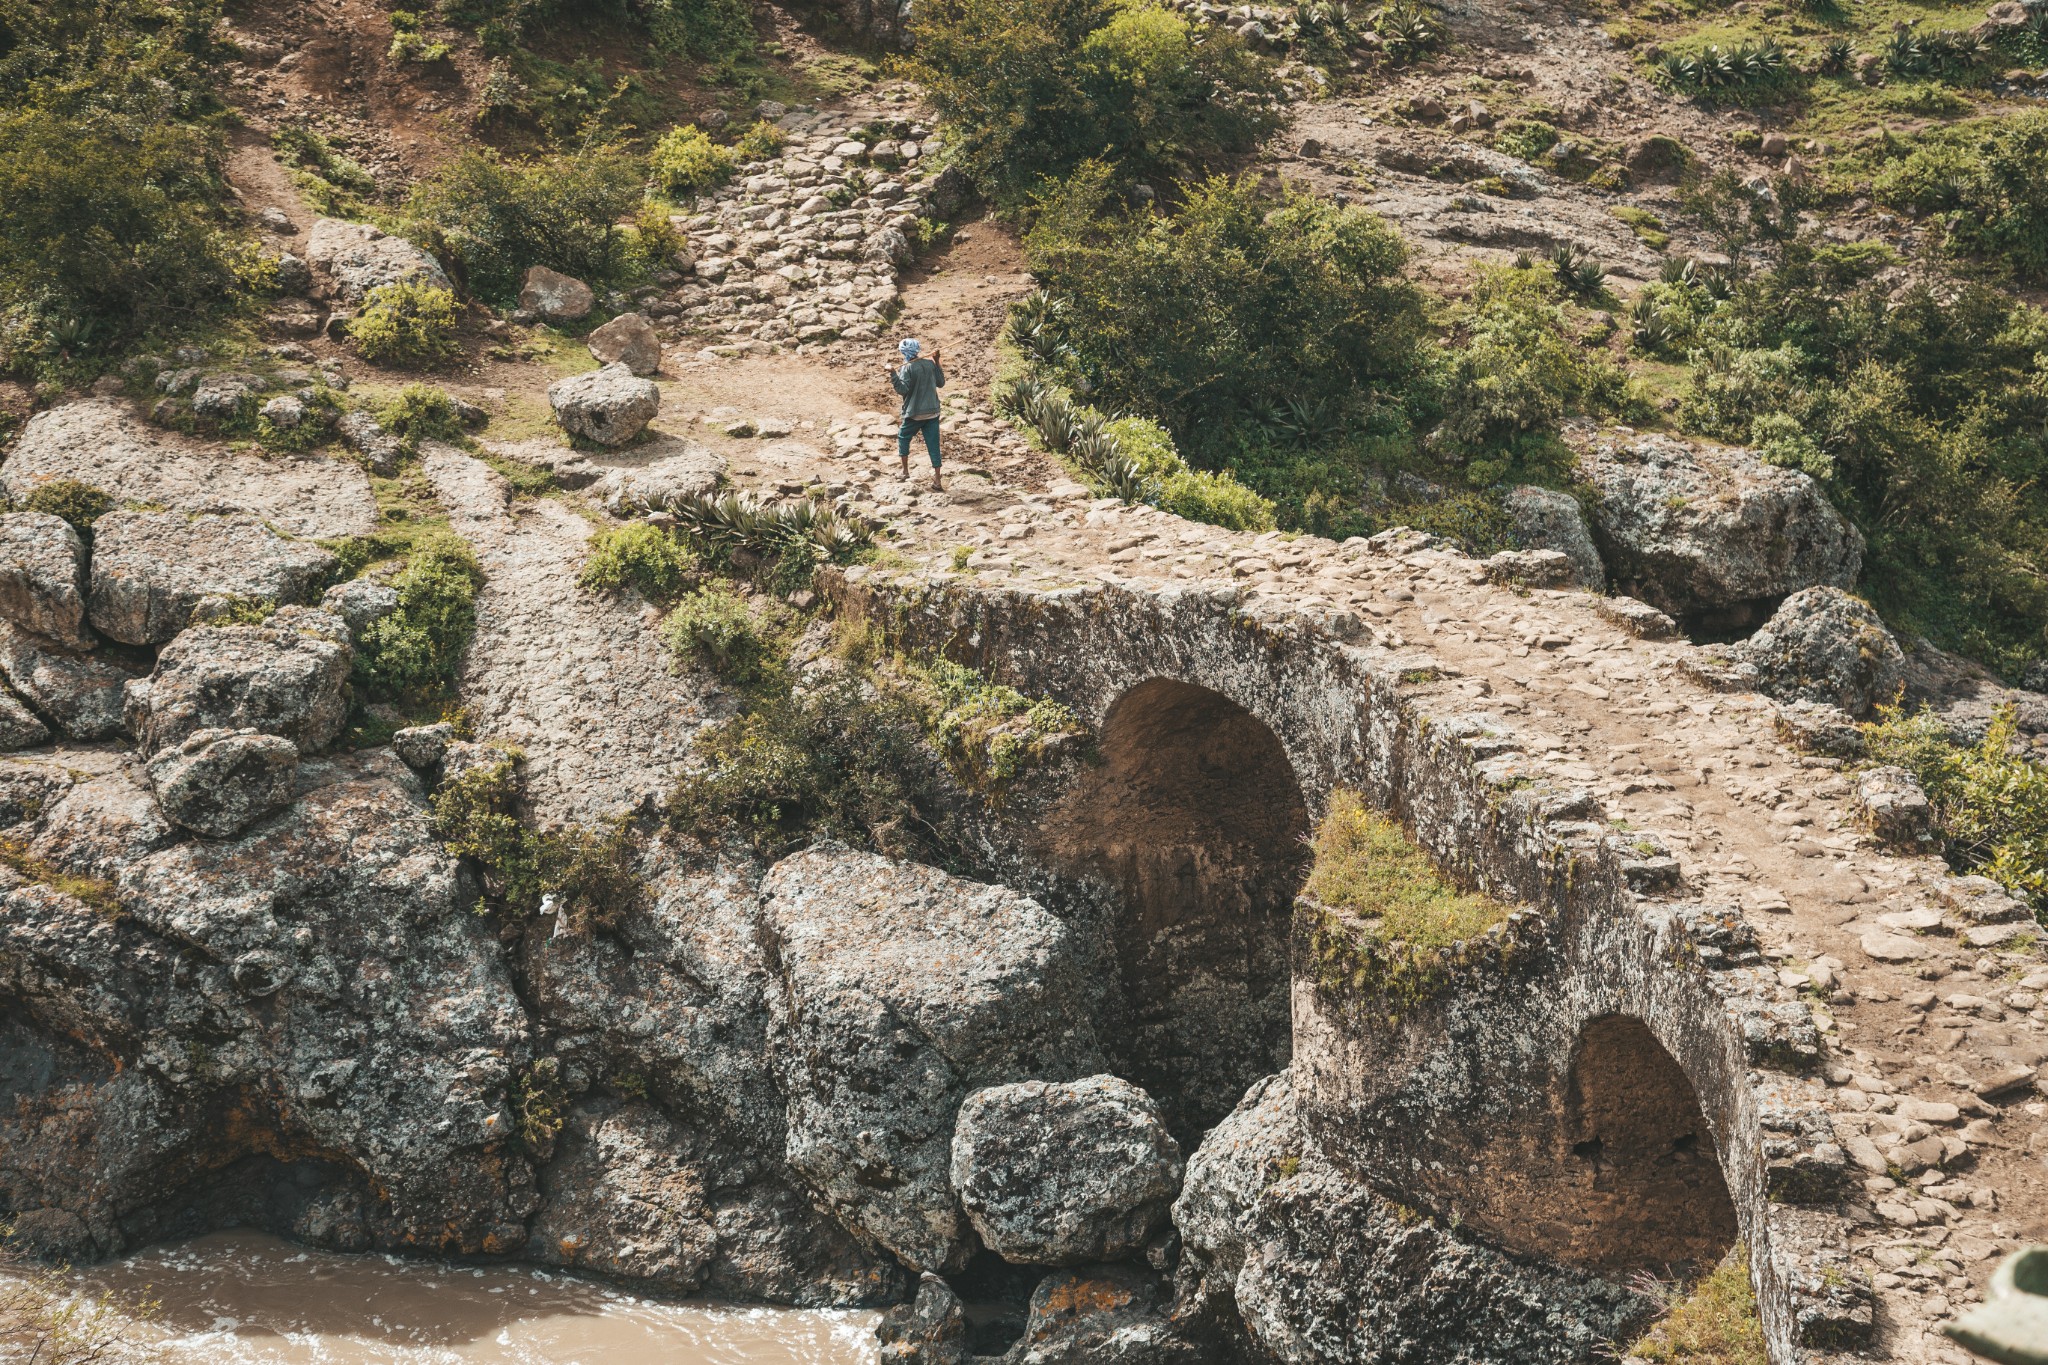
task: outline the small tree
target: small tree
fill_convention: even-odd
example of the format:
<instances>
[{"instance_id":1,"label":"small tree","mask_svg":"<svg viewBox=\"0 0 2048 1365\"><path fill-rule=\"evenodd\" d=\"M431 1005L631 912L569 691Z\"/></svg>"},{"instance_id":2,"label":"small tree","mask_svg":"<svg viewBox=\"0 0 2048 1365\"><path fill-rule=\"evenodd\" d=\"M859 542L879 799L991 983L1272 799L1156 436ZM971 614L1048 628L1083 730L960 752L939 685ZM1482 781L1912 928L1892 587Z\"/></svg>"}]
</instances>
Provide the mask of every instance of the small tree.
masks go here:
<instances>
[{"instance_id":1,"label":"small tree","mask_svg":"<svg viewBox=\"0 0 2048 1365\"><path fill-rule=\"evenodd\" d=\"M515 295L526 268L539 264L597 284L616 276L625 262L625 238L617 224L641 199L641 177L629 158L613 149L602 148L531 160L509 160L489 151L467 152L414 192L408 211L465 274L470 288L485 299L504 301Z\"/></svg>"},{"instance_id":2,"label":"small tree","mask_svg":"<svg viewBox=\"0 0 2048 1365\"><path fill-rule=\"evenodd\" d=\"M347 324L348 334L366 360L380 364L411 365L435 364L453 358L461 352L455 338L456 310L454 294L415 278L381 285L369 292L360 311Z\"/></svg>"}]
</instances>

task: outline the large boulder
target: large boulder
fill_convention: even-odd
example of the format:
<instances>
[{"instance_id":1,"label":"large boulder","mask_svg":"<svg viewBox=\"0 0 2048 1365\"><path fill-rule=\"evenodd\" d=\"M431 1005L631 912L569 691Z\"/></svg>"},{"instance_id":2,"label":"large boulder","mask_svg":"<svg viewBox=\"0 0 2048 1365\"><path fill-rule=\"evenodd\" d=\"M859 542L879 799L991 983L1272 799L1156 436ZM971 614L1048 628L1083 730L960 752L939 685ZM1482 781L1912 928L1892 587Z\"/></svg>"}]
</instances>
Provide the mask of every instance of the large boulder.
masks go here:
<instances>
[{"instance_id":1,"label":"large boulder","mask_svg":"<svg viewBox=\"0 0 2048 1365\"><path fill-rule=\"evenodd\" d=\"M942 1278L928 1272L922 1276L914 1299L891 1309L877 1325L876 1334L881 1343L881 1365L969 1365L969 1332L963 1303Z\"/></svg>"},{"instance_id":2,"label":"large boulder","mask_svg":"<svg viewBox=\"0 0 2048 1365\"><path fill-rule=\"evenodd\" d=\"M535 1009L549 1020L565 1086L577 1092L601 1076L633 1076L680 1118L668 1125L635 1105L608 1112L590 1100L572 1116L543 1187L546 1205L535 1234L551 1245L573 1235L578 1245L539 1254L682 1293L702 1288L751 1298L825 1305L886 1301L902 1289L902 1273L887 1256L863 1246L819 1208L783 1160L786 1103L777 1086L768 1055L770 973L756 928L759 870L750 862L685 860L659 848L648 851L635 869L646 902L605 934L539 931L531 940L526 966ZM414 732L393 742L402 754L457 771L470 747ZM663 1241L677 1245L678 1260L632 1249ZM658 1200L631 1195L658 1185L674 1192ZM702 1257L680 1254L695 1245Z\"/></svg>"},{"instance_id":3,"label":"large boulder","mask_svg":"<svg viewBox=\"0 0 2048 1365\"><path fill-rule=\"evenodd\" d=\"M333 282L333 293L351 305L361 304L369 292L381 286L406 280L417 280L441 289L453 290L446 272L434 257L406 239L389 235L371 225L324 218L315 222L307 239L306 258Z\"/></svg>"},{"instance_id":4,"label":"large boulder","mask_svg":"<svg viewBox=\"0 0 2048 1365\"><path fill-rule=\"evenodd\" d=\"M1181 1153L1150 1096L1136 1086L1109 1074L1068 1082L1029 1081L983 1089L970 1096L960 1110L952 1142L951 1181L971 1222L987 1248L1015 1264L1062 1266L1119 1259L1141 1249L1163 1221L1182 1180Z\"/></svg>"},{"instance_id":5,"label":"large boulder","mask_svg":"<svg viewBox=\"0 0 2048 1365\"><path fill-rule=\"evenodd\" d=\"M610 364L597 371L562 379L550 385L547 393L557 421L570 434L605 445L622 445L639 435L660 410L660 389L652 382L637 376L624 364Z\"/></svg>"},{"instance_id":6,"label":"large boulder","mask_svg":"<svg viewBox=\"0 0 2048 1365\"><path fill-rule=\"evenodd\" d=\"M898 1288L901 1278L784 1182L735 1179L732 1164L711 1135L693 1130L644 1102L592 1099L569 1113L554 1157L541 1178L541 1203L532 1225L528 1256L536 1261L642 1283L675 1295L698 1292L819 1305L873 1302Z\"/></svg>"},{"instance_id":7,"label":"large boulder","mask_svg":"<svg viewBox=\"0 0 2048 1365\"><path fill-rule=\"evenodd\" d=\"M147 775L166 818L184 828L218 839L234 836L256 820L285 805L291 798L300 757L297 747L286 739L252 730L205 729L193 732L180 745L160 751L147 765Z\"/></svg>"},{"instance_id":8,"label":"large boulder","mask_svg":"<svg viewBox=\"0 0 2048 1365\"><path fill-rule=\"evenodd\" d=\"M1905 653L1872 607L1836 587L1814 587L1791 594L1758 632L1729 650L1738 662L1755 667L1757 689L1782 700L1831 704L1853 715L1866 715L1876 704L1897 701L1904 679Z\"/></svg>"},{"instance_id":9,"label":"large boulder","mask_svg":"<svg viewBox=\"0 0 2048 1365\"><path fill-rule=\"evenodd\" d=\"M126 714L129 728L146 758L182 745L190 736L204 730L252 730L289 740L302 755L317 752L339 736L347 715L347 684L353 652L346 642L279 624L261 626L193 627L162 648L152 674L127 685Z\"/></svg>"},{"instance_id":10,"label":"large boulder","mask_svg":"<svg viewBox=\"0 0 2048 1365\"><path fill-rule=\"evenodd\" d=\"M528 269L522 281L519 306L550 322L573 322L586 317L595 305L595 295L588 285L575 278L543 266L536 265Z\"/></svg>"},{"instance_id":11,"label":"large boulder","mask_svg":"<svg viewBox=\"0 0 2048 1365\"><path fill-rule=\"evenodd\" d=\"M1567 492L1523 484L1509 490L1502 503L1510 519L1515 540L1527 550L1548 550L1563 554L1571 566L1562 585L1603 592L1607 578L1578 500Z\"/></svg>"},{"instance_id":12,"label":"large boulder","mask_svg":"<svg viewBox=\"0 0 2048 1365\"><path fill-rule=\"evenodd\" d=\"M479 892L463 864L433 837L419 783L387 752L303 763L298 800L233 840L184 840L152 849L80 805L89 782L10 833L72 878L101 877L122 915L90 914L71 891L0 876L0 987L8 996L9 1104L0 1116L0 1200L45 1251L97 1257L210 1226L256 1226L339 1249L402 1248L502 1254L519 1250L537 1199L514 1105L531 1058L530 1026L491 926L470 912Z\"/></svg>"},{"instance_id":13,"label":"large boulder","mask_svg":"<svg viewBox=\"0 0 2048 1365\"><path fill-rule=\"evenodd\" d=\"M760 916L770 955L770 1050L788 1102L788 1163L853 1227L919 1270L958 1270L977 1245L950 1185L949 1166L956 1117L964 1098L979 1088L1032 1078L1064 1078L1100 1070L1100 1051L1091 1023L1087 958L1066 923L1015 891L840 848L818 846L777 863L763 883Z\"/></svg>"},{"instance_id":14,"label":"large boulder","mask_svg":"<svg viewBox=\"0 0 2048 1365\"><path fill-rule=\"evenodd\" d=\"M1582 452L1579 470L1598 495L1592 510L1594 532L1613 585L1675 616L1710 630L1739 630L1756 624L1786 596L1812 586L1852 587L1860 570L1864 546L1861 534L1829 503L1819 486L1804 473L1768 465L1747 450L1698 446L1654 435Z\"/></svg>"},{"instance_id":15,"label":"large boulder","mask_svg":"<svg viewBox=\"0 0 2048 1365\"><path fill-rule=\"evenodd\" d=\"M75 648L90 649L95 642L85 625L88 562L85 548L75 529L56 515L20 511L0 516L0 616L33 633Z\"/></svg>"},{"instance_id":16,"label":"large boulder","mask_svg":"<svg viewBox=\"0 0 2048 1365\"><path fill-rule=\"evenodd\" d=\"M261 455L195 439L143 422L119 399L89 399L49 409L29 419L0 469L0 485L16 502L25 502L42 484L65 478L100 488L117 504L145 504L183 513L240 512L259 518L290 535L310 540L367 534L378 528L376 500L367 473L353 461L319 454Z\"/></svg>"},{"instance_id":17,"label":"large boulder","mask_svg":"<svg viewBox=\"0 0 2048 1365\"><path fill-rule=\"evenodd\" d=\"M1646 1317L1646 1304L1631 1287L1570 1269L1511 1258L1385 1197L1322 1159L1311 1142L1297 1155L1294 1169L1257 1193L1235 1298L1259 1357L1311 1365L1404 1365L1461 1360L1476 1365L1583 1365L1607 1342L1629 1338Z\"/></svg>"},{"instance_id":18,"label":"large boulder","mask_svg":"<svg viewBox=\"0 0 2048 1365\"><path fill-rule=\"evenodd\" d=\"M102 653L88 653L67 649L27 632L10 622L0 622L0 669L13 689L63 734L72 739L86 741L110 739L123 731L123 689L135 676Z\"/></svg>"},{"instance_id":19,"label":"large boulder","mask_svg":"<svg viewBox=\"0 0 2048 1365\"><path fill-rule=\"evenodd\" d=\"M587 346L593 356L603 364L623 364L637 375L650 375L659 371L662 355L661 343L649 321L639 313L627 313L619 316L592 331L587 338Z\"/></svg>"},{"instance_id":20,"label":"large boulder","mask_svg":"<svg viewBox=\"0 0 2048 1365\"><path fill-rule=\"evenodd\" d=\"M1172 1219L1183 1244L1177 1279L1182 1301L1212 1310L1227 1321L1235 1319L1235 1286L1252 1232L1254 1207L1260 1193L1282 1175L1283 1163L1297 1158L1307 1139L1300 1122L1290 1073L1282 1072L1255 1083L1232 1113L1207 1133L1188 1160L1182 1190L1172 1209Z\"/></svg>"},{"instance_id":21,"label":"large boulder","mask_svg":"<svg viewBox=\"0 0 2048 1365\"><path fill-rule=\"evenodd\" d=\"M308 602L337 567L336 556L315 544L285 539L258 518L240 515L188 516L180 513L119 511L102 516L95 527L89 606L91 624L110 637L128 644L158 644L172 639L190 623L195 608L207 597L224 597L281 604Z\"/></svg>"}]
</instances>

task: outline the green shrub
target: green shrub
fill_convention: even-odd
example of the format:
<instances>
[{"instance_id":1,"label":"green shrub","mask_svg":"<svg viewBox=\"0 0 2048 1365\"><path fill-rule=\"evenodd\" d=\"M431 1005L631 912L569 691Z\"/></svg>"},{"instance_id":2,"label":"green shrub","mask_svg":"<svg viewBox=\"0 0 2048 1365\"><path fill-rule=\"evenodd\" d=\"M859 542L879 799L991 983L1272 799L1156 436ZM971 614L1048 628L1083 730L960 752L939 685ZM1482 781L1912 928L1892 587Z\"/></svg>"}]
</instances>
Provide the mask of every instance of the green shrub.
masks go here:
<instances>
[{"instance_id":1,"label":"green shrub","mask_svg":"<svg viewBox=\"0 0 2048 1365\"><path fill-rule=\"evenodd\" d=\"M778 155L787 143L786 136L778 126L768 120L758 120L734 141L733 153L741 162L767 160Z\"/></svg>"},{"instance_id":2,"label":"green shrub","mask_svg":"<svg viewBox=\"0 0 2048 1365\"><path fill-rule=\"evenodd\" d=\"M414 383L407 385L393 398L377 410L377 420L382 427L413 450L423 440L455 441L463 435L463 425L455 402L443 390L430 385Z\"/></svg>"},{"instance_id":3,"label":"green shrub","mask_svg":"<svg viewBox=\"0 0 2048 1365\"><path fill-rule=\"evenodd\" d=\"M1909 717L1897 708L1882 708L1880 722L1865 726L1866 754L1871 763L1898 765L1913 774L1933 805L1947 860L1957 870L1985 875L2030 900L2043 923L2048 925L2048 766L2023 755L2010 707L2001 710L1976 746L1956 745L1937 716L1924 712Z\"/></svg>"},{"instance_id":4,"label":"green shrub","mask_svg":"<svg viewBox=\"0 0 2048 1365\"><path fill-rule=\"evenodd\" d=\"M1602 389L1619 381L1576 342L1563 309L1551 299L1550 284L1539 269L1501 269L1482 272L1458 324L1458 338L1446 348L1442 403L1445 416L1436 436L1445 449L1476 458L1469 476L1475 484L1492 483L1507 471L1503 461L1545 451L1566 415L1582 410Z\"/></svg>"},{"instance_id":5,"label":"green shrub","mask_svg":"<svg viewBox=\"0 0 2048 1365\"><path fill-rule=\"evenodd\" d=\"M476 626L475 600L485 577L470 547L451 535L418 544L393 582L400 596L397 610L367 627L359 638L354 668L356 681L377 697L428 692L450 683Z\"/></svg>"},{"instance_id":6,"label":"green shrub","mask_svg":"<svg viewBox=\"0 0 2048 1365\"><path fill-rule=\"evenodd\" d=\"M942 769L926 746L923 711L902 695L868 690L857 677L841 676L799 696L778 694L738 717L705 728L695 743L704 765L681 780L670 800L669 819L673 828L707 840L735 831L771 857L820 834L901 857L936 858L944 847L949 824Z\"/></svg>"},{"instance_id":7,"label":"green shrub","mask_svg":"<svg viewBox=\"0 0 2048 1365\"><path fill-rule=\"evenodd\" d=\"M456 338L457 312L453 293L416 278L384 284L369 291L360 310L347 324L348 335L364 358L373 363L403 366L439 364L462 354Z\"/></svg>"},{"instance_id":8,"label":"green shrub","mask_svg":"<svg viewBox=\"0 0 2048 1365\"><path fill-rule=\"evenodd\" d=\"M1366 804L1356 792L1341 788L1332 794L1329 809L1313 840L1314 862L1303 893L1325 905L1350 911L1375 925L1380 938L1422 948L1443 947L1475 936L1505 918L1509 908L1487 896L1462 891L1439 871L1430 856L1412 841L1398 821Z\"/></svg>"},{"instance_id":9,"label":"green shrub","mask_svg":"<svg viewBox=\"0 0 2048 1365\"><path fill-rule=\"evenodd\" d=\"M423 32L421 16L415 12L395 9L389 16L393 29L393 39L387 54L390 61L407 61L426 64L447 60L451 50L445 42L427 40Z\"/></svg>"},{"instance_id":10,"label":"green shrub","mask_svg":"<svg viewBox=\"0 0 2048 1365\"><path fill-rule=\"evenodd\" d=\"M1886 166L1875 178L1872 190L1880 202L1939 218L1954 249L2001 260L2029 282L2048 282L2048 111L2034 110L1928 134L1910 153Z\"/></svg>"},{"instance_id":11,"label":"green shrub","mask_svg":"<svg viewBox=\"0 0 2048 1365\"><path fill-rule=\"evenodd\" d=\"M481 869L486 894L516 916L530 916L549 904L562 921L578 932L593 926L611 928L644 904L644 890L635 869L639 848L627 824L618 821L598 830L577 827L539 832L528 827L517 815L522 791L519 771L520 753L511 749L495 762L475 766L444 783L431 800L432 831L454 854L474 859Z\"/></svg>"},{"instance_id":12,"label":"green shrub","mask_svg":"<svg viewBox=\"0 0 2048 1365\"><path fill-rule=\"evenodd\" d=\"M293 180L310 205L324 215L359 219L368 213L367 205L381 198L379 183L362 165L334 148L324 136L307 129L287 127L274 130L270 140L282 163L293 170Z\"/></svg>"},{"instance_id":13,"label":"green shrub","mask_svg":"<svg viewBox=\"0 0 2048 1365\"><path fill-rule=\"evenodd\" d=\"M777 660L777 625L751 609L747 600L727 585L714 581L684 596L662 624L663 639L678 660L694 659L737 685L761 682Z\"/></svg>"},{"instance_id":14,"label":"green shrub","mask_svg":"<svg viewBox=\"0 0 2048 1365\"><path fill-rule=\"evenodd\" d=\"M1660 1319L1625 1354L1659 1365L1767 1365L1769 1355L1750 1280L1747 1256L1738 1251L1689 1288L1659 1285L1656 1301Z\"/></svg>"},{"instance_id":15,"label":"green shrub","mask_svg":"<svg viewBox=\"0 0 2048 1365\"><path fill-rule=\"evenodd\" d=\"M685 237L675 226L667 209L660 205L650 203L643 206L635 216L631 244L631 255L644 269L653 270L668 267L686 245Z\"/></svg>"},{"instance_id":16,"label":"green shrub","mask_svg":"<svg viewBox=\"0 0 2048 1365\"><path fill-rule=\"evenodd\" d=\"M694 125L683 125L672 129L656 142L649 156L650 171L655 186L670 197L680 199L710 191L728 180L736 167L735 152L713 142L708 135Z\"/></svg>"},{"instance_id":17,"label":"green shrub","mask_svg":"<svg viewBox=\"0 0 2048 1365\"><path fill-rule=\"evenodd\" d=\"M630 158L615 150L601 147L558 156L513 161L488 150L465 153L415 190L406 210L435 246L455 263L473 292L492 302L507 302L516 296L526 268L541 264L598 286L618 276L625 262L625 238L618 223L641 203L641 178Z\"/></svg>"},{"instance_id":18,"label":"green shrub","mask_svg":"<svg viewBox=\"0 0 2048 1365\"><path fill-rule=\"evenodd\" d=\"M70 524L89 544L94 525L99 518L114 508L114 499L106 492L82 481L70 478L56 478L38 483L22 501L23 510L57 516Z\"/></svg>"},{"instance_id":19,"label":"green shrub","mask_svg":"<svg viewBox=\"0 0 2048 1365\"><path fill-rule=\"evenodd\" d=\"M1533 161L1556 145L1560 137L1555 127L1543 121L1530 119L1518 119L1503 124L1495 136L1494 145L1499 150L1526 161Z\"/></svg>"},{"instance_id":20,"label":"green shrub","mask_svg":"<svg viewBox=\"0 0 2048 1365\"><path fill-rule=\"evenodd\" d=\"M1003 198L1017 199L1093 157L1113 157L1121 174L1150 174L1249 147L1275 123L1265 101L1276 89L1268 72L1229 29L1211 28L1200 36L1181 15L1148 0L937 0L912 11L915 72L946 121L958 158L981 185Z\"/></svg>"},{"instance_id":21,"label":"green shrub","mask_svg":"<svg viewBox=\"0 0 2048 1365\"><path fill-rule=\"evenodd\" d=\"M620 527L603 529L592 538L590 552L578 581L585 589L613 594L631 588L652 602L666 601L678 595L696 569L695 557L672 533L643 521L634 521Z\"/></svg>"},{"instance_id":22,"label":"green shrub","mask_svg":"<svg viewBox=\"0 0 2048 1365\"><path fill-rule=\"evenodd\" d=\"M905 668L913 693L926 711L928 732L936 749L965 786L990 798L1030 768L1071 750L1075 741L1087 739L1089 733L1069 708L1049 699L1027 697L1013 688L988 682L978 671L941 659Z\"/></svg>"},{"instance_id":23,"label":"green shrub","mask_svg":"<svg viewBox=\"0 0 2048 1365\"><path fill-rule=\"evenodd\" d=\"M1695 363L1679 412L1687 428L1723 439L1763 444L1771 458L1812 472L1867 539L1862 591L1896 624L2011 672L2048 653L2048 587L2037 570L2048 550L2048 494L2037 477L2048 456L2041 395L2048 390L2048 314L1986 287L1936 279L1902 284L1890 274L1891 253L1801 239L1783 245L1781 265L1749 277L1697 327Z\"/></svg>"},{"instance_id":24,"label":"green shrub","mask_svg":"<svg viewBox=\"0 0 2048 1365\"><path fill-rule=\"evenodd\" d=\"M1407 254L1397 234L1374 214L1291 192L1268 200L1253 179L1215 179L1185 186L1182 210L1172 218L1147 210L1129 214L1110 207L1110 170L1096 162L1042 201L1038 220L1026 238L1027 259L1046 290L1066 311L1067 369L1106 405L1125 407L1168 424L1180 449L1204 467L1219 465L1231 447L1231 431L1256 411L1294 400L1350 403L1367 399L1375 390L1405 385L1418 365L1425 324L1421 294L1401 276Z\"/></svg>"},{"instance_id":25,"label":"green shrub","mask_svg":"<svg viewBox=\"0 0 2048 1365\"><path fill-rule=\"evenodd\" d=\"M174 331L213 320L248 297L254 244L229 230L223 144L213 126L216 4L198 3L167 8L131 0L0 0L0 364L23 368L73 357L82 350L111 350L152 331Z\"/></svg>"}]
</instances>

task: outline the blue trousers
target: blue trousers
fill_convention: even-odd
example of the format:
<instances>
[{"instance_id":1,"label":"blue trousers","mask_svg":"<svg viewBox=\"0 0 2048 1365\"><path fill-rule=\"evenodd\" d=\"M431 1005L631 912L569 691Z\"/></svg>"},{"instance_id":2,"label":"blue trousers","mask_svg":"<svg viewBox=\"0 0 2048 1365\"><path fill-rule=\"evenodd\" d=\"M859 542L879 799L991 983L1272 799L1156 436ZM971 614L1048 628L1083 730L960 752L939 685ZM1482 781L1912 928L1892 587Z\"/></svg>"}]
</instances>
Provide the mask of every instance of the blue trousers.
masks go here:
<instances>
[{"instance_id":1,"label":"blue trousers","mask_svg":"<svg viewBox=\"0 0 2048 1365\"><path fill-rule=\"evenodd\" d=\"M940 418L934 417L923 419L904 418L899 431L899 458L907 462L911 443L914 435L921 431L930 462L934 469L939 469L941 462L939 428Z\"/></svg>"}]
</instances>

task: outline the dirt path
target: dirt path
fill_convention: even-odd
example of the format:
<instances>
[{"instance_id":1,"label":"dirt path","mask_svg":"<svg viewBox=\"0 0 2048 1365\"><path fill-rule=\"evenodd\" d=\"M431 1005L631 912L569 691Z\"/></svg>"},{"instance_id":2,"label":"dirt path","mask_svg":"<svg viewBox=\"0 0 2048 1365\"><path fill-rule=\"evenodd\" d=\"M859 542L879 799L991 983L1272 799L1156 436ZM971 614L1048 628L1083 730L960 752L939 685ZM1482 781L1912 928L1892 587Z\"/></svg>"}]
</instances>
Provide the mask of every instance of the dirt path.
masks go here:
<instances>
[{"instance_id":1,"label":"dirt path","mask_svg":"<svg viewBox=\"0 0 2048 1365\"><path fill-rule=\"evenodd\" d=\"M460 693L481 737L518 745L525 751L528 792L542 822L594 822L667 795L695 732L706 720L707 699L671 670L665 651L651 632L655 614L630 594L612 600L577 587L591 525L563 502L549 498L509 502L506 482L483 463L451 447L429 445L423 455L423 468L450 515L452 528L475 548L488 577L478 605L478 628L465 662Z\"/></svg>"}]
</instances>

